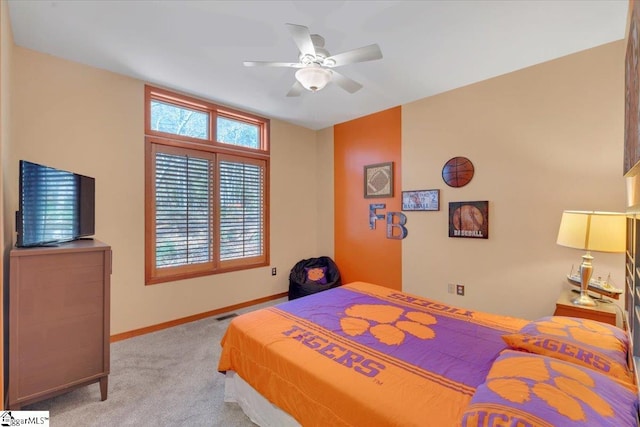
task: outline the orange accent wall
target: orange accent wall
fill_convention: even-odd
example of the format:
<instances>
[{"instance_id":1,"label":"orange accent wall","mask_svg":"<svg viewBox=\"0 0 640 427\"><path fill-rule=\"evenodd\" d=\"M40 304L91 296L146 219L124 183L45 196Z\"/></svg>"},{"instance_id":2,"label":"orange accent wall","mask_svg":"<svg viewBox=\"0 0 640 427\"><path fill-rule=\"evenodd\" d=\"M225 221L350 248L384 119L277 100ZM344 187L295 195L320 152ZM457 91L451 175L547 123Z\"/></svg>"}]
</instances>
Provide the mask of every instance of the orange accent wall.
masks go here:
<instances>
[{"instance_id":1,"label":"orange accent wall","mask_svg":"<svg viewBox=\"0 0 640 427\"><path fill-rule=\"evenodd\" d=\"M376 230L370 230L368 216L370 203L385 203L386 208L377 212L385 215L392 211L401 212L401 106L386 110L334 126L334 148L335 258L345 284L354 281L365 281L401 290L402 286L402 240L386 239L386 220L376 220ZM394 198L365 199L363 169L365 165L388 162L394 162ZM410 231L410 223L405 226Z\"/></svg>"}]
</instances>

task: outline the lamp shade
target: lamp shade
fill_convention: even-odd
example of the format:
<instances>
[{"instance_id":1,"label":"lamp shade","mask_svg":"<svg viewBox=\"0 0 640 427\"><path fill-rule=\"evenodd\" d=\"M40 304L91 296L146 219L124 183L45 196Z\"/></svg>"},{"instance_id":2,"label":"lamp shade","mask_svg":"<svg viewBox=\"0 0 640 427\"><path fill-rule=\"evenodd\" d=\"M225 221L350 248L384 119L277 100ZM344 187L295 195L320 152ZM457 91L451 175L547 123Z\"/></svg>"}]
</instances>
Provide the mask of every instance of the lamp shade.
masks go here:
<instances>
[{"instance_id":1,"label":"lamp shade","mask_svg":"<svg viewBox=\"0 0 640 427\"><path fill-rule=\"evenodd\" d=\"M621 213L586 211L564 211L562 217L557 239L557 244L568 247L590 251L605 252L624 252L626 247L626 215Z\"/></svg>"},{"instance_id":2,"label":"lamp shade","mask_svg":"<svg viewBox=\"0 0 640 427\"><path fill-rule=\"evenodd\" d=\"M316 65L312 66L308 66L300 69L294 74L296 78L305 89L315 92L324 88L330 80L332 75L330 70L322 68Z\"/></svg>"}]
</instances>

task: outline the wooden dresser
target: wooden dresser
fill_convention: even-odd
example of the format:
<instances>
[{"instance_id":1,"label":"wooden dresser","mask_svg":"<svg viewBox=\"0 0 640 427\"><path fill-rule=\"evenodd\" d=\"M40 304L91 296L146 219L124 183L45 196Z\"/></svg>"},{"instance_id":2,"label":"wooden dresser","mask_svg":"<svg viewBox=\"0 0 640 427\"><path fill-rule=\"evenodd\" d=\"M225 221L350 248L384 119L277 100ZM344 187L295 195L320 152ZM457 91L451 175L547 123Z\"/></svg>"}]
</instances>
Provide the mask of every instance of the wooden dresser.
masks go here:
<instances>
[{"instance_id":1,"label":"wooden dresser","mask_svg":"<svg viewBox=\"0 0 640 427\"><path fill-rule=\"evenodd\" d=\"M102 400L107 399L109 364L111 247L97 240L80 240L53 247L17 248L10 251L9 326L9 336L8 409L18 410L25 405L63 393L77 387L99 382Z\"/></svg>"}]
</instances>

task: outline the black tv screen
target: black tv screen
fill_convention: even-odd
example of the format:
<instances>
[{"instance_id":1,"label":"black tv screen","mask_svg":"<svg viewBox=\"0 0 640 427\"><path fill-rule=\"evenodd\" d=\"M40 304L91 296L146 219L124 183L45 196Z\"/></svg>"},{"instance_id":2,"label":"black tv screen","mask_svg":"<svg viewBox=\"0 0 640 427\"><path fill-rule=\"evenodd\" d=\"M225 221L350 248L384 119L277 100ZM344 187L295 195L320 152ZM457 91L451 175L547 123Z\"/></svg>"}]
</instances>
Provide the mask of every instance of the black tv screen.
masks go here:
<instances>
[{"instance_id":1,"label":"black tv screen","mask_svg":"<svg viewBox=\"0 0 640 427\"><path fill-rule=\"evenodd\" d=\"M17 247L40 246L75 240L81 237L90 236L95 233L95 182L93 178L23 160L21 160L19 178L19 210L16 215Z\"/></svg>"}]
</instances>

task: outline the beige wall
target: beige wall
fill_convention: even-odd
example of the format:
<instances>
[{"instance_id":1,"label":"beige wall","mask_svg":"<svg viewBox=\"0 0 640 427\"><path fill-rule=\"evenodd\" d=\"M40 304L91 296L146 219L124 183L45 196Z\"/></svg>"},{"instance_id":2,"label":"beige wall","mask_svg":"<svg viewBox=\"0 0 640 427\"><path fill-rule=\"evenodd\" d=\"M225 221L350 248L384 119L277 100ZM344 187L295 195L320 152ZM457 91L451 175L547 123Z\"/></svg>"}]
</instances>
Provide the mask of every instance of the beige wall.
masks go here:
<instances>
[{"instance_id":1,"label":"beige wall","mask_svg":"<svg viewBox=\"0 0 640 427\"><path fill-rule=\"evenodd\" d=\"M2 225L0 228L0 247L5 255L11 244L10 232L10 228L8 223L4 221L4 217L10 217L10 213L4 201L4 195L7 190L6 182L6 176L8 163L10 132L10 111L9 106L11 98L11 70L13 47L13 41L10 21L8 11L8 6L6 0L0 3L0 164L1 168L0 179L0 222ZM0 266L0 273L4 271L4 267L8 265L8 257L3 256L3 262ZM8 236L6 240L4 236ZM5 277L1 274L0 277Z\"/></svg>"},{"instance_id":2,"label":"beige wall","mask_svg":"<svg viewBox=\"0 0 640 427\"><path fill-rule=\"evenodd\" d=\"M316 195L318 206L318 245L319 253L335 260L334 243L334 197L333 193L334 185L334 147L333 143L334 131L333 127L317 131L317 155L318 163L316 185Z\"/></svg>"},{"instance_id":3,"label":"beige wall","mask_svg":"<svg viewBox=\"0 0 640 427\"><path fill-rule=\"evenodd\" d=\"M271 124L271 265L278 268L278 276L272 276L270 267L223 274L149 286L144 286L144 193L143 82L15 46L13 61L14 72L11 125L13 137L5 171L8 211L17 210L18 160L24 159L96 177L96 238L110 244L113 250L111 333L116 334L283 292L288 289L288 271L298 259L319 255L327 246L319 232L319 199L316 191L320 165L317 157L329 148L316 142L316 132L274 120ZM13 229L13 217L5 221Z\"/></svg>"},{"instance_id":4,"label":"beige wall","mask_svg":"<svg viewBox=\"0 0 640 427\"><path fill-rule=\"evenodd\" d=\"M622 160L624 132L624 42L620 41L552 61L403 106L402 190L441 188L441 212L407 212L409 235L403 242L403 289L466 307L530 318L552 314L558 293L567 285L564 277L573 265L579 266L582 252L555 244L561 212L566 209L625 211L625 199ZM489 240L448 238L448 202L489 200ZM446 186L441 179L442 165L453 156L466 156L474 163L476 175L467 186L457 189ZM611 273L616 286L623 288L623 255L594 253L595 276ZM447 293L447 283L466 284L466 296L460 297Z\"/></svg>"},{"instance_id":5,"label":"beige wall","mask_svg":"<svg viewBox=\"0 0 640 427\"><path fill-rule=\"evenodd\" d=\"M10 227L5 218L11 218L11 212L4 198L7 188L6 174L10 150L9 146L11 133L10 116L11 87L13 48L13 40L7 2L1 0L0 5L0 171L0 227L0 250L2 254L2 260L0 264L0 277L4 284L8 284L8 251L12 243L10 236ZM4 343L8 340L4 333L7 308L5 302L6 286L3 286L3 291L0 295L0 342L1 354L7 348ZM0 360L0 384L4 384L4 356ZM4 386L0 390L0 409L4 409Z\"/></svg>"},{"instance_id":6,"label":"beige wall","mask_svg":"<svg viewBox=\"0 0 640 427\"><path fill-rule=\"evenodd\" d=\"M7 169L10 150L10 132L11 126L10 119L11 115L10 106L12 88L11 83L13 50L14 46L8 10L8 6L6 1L0 2L0 48L0 163L1 167L0 180L0 220L2 227L0 227L0 237L1 247L5 253L12 245L9 222L4 221L4 217L11 218L11 214L10 207L4 203L4 198L5 194L8 190L7 181ZM2 257L7 264L0 265L0 272L3 272L3 265L8 266L8 257Z\"/></svg>"}]
</instances>

